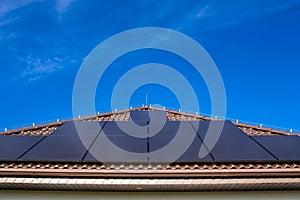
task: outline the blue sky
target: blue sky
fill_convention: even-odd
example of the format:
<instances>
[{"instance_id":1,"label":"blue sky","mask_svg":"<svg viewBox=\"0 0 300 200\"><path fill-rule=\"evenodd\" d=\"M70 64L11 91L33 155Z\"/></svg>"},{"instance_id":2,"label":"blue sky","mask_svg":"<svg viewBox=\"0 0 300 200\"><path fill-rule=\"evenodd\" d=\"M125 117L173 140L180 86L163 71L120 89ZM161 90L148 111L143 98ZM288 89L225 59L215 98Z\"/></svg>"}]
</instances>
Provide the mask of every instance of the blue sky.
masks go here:
<instances>
[{"instance_id":1,"label":"blue sky","mask_svg":"<svg viewBox=\"0 0 300 200\"><path fill-rule=\"evenodd\" d=\"M72 90L77 71L84 59L92 49L104 40L115 34L130 29L142 27L163 27L179 31L193 38L203 46L215 62L222 76L225 85L227 97L227 117L252 122L289 128L300 129L298 117L300 112L299 100L300 72L300 0L276 0L212 1L208 0L198 1L153 1L148 0L114 1L68 0L53 1L33 0L0 0L0 57L1 69L0 89L1 107L0 130L6 127L10 129L33 123L39 123L72 117ZM131 53L117 60L110 68L98 88L96 99L96 109L102 112L109 111L109 100L113 86L122 73L136 65L151 62L163 63L173 67L188 77L193 85L202 77L194 76L194 70L183 70L184 61L168 53L155 50L146 50ZM155 84L142 86L131 97L130 104L134 106L145 104L145 94L148 93L148 104L159 104L178 109L179 105L175 95L167 88ZM210 100L205 84L201 83L194 87L201 104L201 112L210 114Z\"/></svg>"}]
</instances>

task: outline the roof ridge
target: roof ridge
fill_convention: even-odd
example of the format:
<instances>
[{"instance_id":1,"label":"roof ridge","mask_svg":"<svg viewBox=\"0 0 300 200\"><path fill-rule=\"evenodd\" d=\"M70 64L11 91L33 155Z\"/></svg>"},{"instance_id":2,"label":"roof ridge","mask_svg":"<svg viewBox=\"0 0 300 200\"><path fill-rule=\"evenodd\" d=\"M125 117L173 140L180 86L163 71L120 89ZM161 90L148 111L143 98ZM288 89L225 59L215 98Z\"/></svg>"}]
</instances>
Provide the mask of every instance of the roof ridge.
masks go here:
<instances>
[{"instance_id":1,"label":"roof ridge","mask_svg":"<svg viewBox=\"0 0 300 200\"><path fill-rule=\"evenodd\" d=\"M33 124L33 126L24 127L12 130L5 130L4 132L0 132L0 135L7 135L28 131L39 129L46 127L50 127L59 126L66 122L73 121L80 121L97 119L97 118L115 115L122 114L132 111L136 110L137 111L147 110L160 111L165 111L166 113L180 115L193 118L197 120L216 120L216 118L209 117L205 116L202 116L197 113L193 114L189 113L179 110L178 111L163 107L163 108L156 107L149 105L142 105L142 106L134 108L131 107L128 109L111 111L103 113L98 113L96 114L83 117L79 116L77 118L73 118L65 120L57 120L57 122L52 122L44 124L38 124L40 125ZM293 133L282 130L276 130L272 128L265 127L259 126L243 123L237 122L239 121L234 122L233 120L229 120L231 121L237 126L241 128L248 128L262 131L271 132L276 134L287 135L298 135L297 133Z\"/></svg>"}]
</instances>

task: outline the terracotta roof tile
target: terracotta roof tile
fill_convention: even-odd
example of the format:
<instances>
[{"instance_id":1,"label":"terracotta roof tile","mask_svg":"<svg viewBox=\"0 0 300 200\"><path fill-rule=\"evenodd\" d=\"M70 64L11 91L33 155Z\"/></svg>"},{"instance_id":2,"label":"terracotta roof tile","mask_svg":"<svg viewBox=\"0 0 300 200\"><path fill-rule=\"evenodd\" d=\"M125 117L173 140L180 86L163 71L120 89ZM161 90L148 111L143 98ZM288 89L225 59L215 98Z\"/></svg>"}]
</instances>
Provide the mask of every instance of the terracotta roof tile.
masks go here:
<instances>
[{"instance_id":1,"label":"terracotta roof tile","mask_svg":"<svg viewBox=\"0 0 300 200\"><path fill-rule=\"evenodd\" d=\"M0 170L7 169L39 169L62 170L68 170L72 169L86 170L90 170L103 171L110 170L114 171L125 170L133 171L138 170L161 170L166 171L170 170L191 171L219 170L253 169L255 170L266 169L300 169L300 163L280 163L254 164L250 163L246 164L217 163L209 164L200 164L202 165L194 164L182 164L168 165L164 166L158 165L153 166L147 165L113 165L93 164L89 164L81 163L77 164L67 163L27 163L17 162L11 163L8 162L0 164Z\"/></svg>"}]
</instances>

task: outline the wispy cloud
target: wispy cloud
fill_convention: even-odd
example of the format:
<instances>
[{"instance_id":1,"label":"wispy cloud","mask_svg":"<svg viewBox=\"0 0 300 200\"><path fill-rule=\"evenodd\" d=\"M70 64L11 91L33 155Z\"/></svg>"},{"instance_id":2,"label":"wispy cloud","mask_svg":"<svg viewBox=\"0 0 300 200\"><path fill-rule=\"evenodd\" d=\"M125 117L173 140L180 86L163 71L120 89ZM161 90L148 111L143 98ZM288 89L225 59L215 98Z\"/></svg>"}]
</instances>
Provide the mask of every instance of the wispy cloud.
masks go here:
<instances>
[{"instance_id":1,"label":"wispy cloud","mask_svg":"<svg viewBox=\"0 0 300 200\"><path fill-rule=\"evenodd\" d=\"M56 3L55 8L57 12L61 13L65 12L74 0L57 0Z\"/></svg>"},{"instance_id":2,"label":"wispy cloud","mask_svg":"<svg viewBox=\"0 0 300 200\"><path fill-rule=\"evenodd\" d=\"M6 15L10 13L12 11L23 7L28 5L32 3L41 2L45 2L45 0L2 0L4 1L0 1L0 26L3 25L10 23L18 19L18 17L12 18L4 19ZM63 19L62 18L62 14L66 12L69 7L74 0L57 0L55 1L54 2L54 9L57 11L59 20Z\"/></svg>"},{"instance_id":3,"label":"wispy cloud","mask_svg":"<svg viewBox=\"0 0 300 200\"><path fill-rule=\"evenodd\" d=\"M0 26L1 26L12 23L12 22L16 21L19 17L9 17L11 18L4 19L0 19Z\"/></svg>"},{"instance_id":4,"label":"wispy cloud","mask_svg":"<svg viewBox=\"0 0 300 200\"><path fill-rule=\"evenodd\" d=\"M202 4L196 7L193 11L189 13L180 21L178 25L179 29L184 28L189 25L200 24L202 29L208 29L221 27L238 24L250 19L264 15L280 11L288 8L300 2L299 0L280 0L276 1L272 0L266 0L262 1L258 0L247 0L243 1L234 1L234 3L230 1L209 1L205 4Z\"/></svg>"},{"instance_id":5,"label":"wispy cloud","mask_svg":"<svg viewBox=\"0 0 300 200\"><path fill-rule=\"evenodd\" d=\"M211 9L214 5L217 2L213 1L210 1L209 3L196 7L192 12L189 17L188 20L194 20L200 18L211 17L217 14L218 11L214 10L213 12Z\"/></svg>"},{"instance_id":6,"label":"wispy cloud","mask_svg":"<svg viewBox=\"0 0 300 200\"><path fill-rule=\"evenodd\" d=\"M5 1L0 1L0 26L6 25L11 23L17 20L20 17L6 17L6 15L12 11L25 6L31 3L40 1L42 0L21 0L15 1L3 0Z\"/></svg>"},{"instance_id":7,"label":"wispy cloud","mask_svg":"<svg viewBox=\"0 0 300 200\"><path fill-rule=\"evenodd\" d=\"M30 82L38 80L51 74L57 71L62 69L63 67L62 68L63 59L57 57L49 58L44 58L46 59L40 58L34 58L30 56L28 56L28 57L24 59L25 58L19 59L25 63L26 65L25 69L22 73L21 76L26 79Z\"/></svg>"},{"instance_id":8,"label":"wispy cloud","mask_svg":"<svg viewBox=\"0 0 300 200\"><path fill-rule=\"evenodd\" d=\"M39 2L43 0L19 0L15 1L9 0L5 0L0 2L0 17L5 15L11 11L12 11L16 9L20 8L34 2Z\"/></svg>"},{"instance_id":9,"label":"wispy cloud","mask_svg":"<svg viewBox=\"0 0 300 200\"><path fill-rule=\"evenodd\" d=\"M74 2L74 0L56 0L55 8L56 12L57 10L58 16L59 21L61 21L63 16L63 12L64 14L68 9L72 2Z\"/></svg>"}]
</instances>

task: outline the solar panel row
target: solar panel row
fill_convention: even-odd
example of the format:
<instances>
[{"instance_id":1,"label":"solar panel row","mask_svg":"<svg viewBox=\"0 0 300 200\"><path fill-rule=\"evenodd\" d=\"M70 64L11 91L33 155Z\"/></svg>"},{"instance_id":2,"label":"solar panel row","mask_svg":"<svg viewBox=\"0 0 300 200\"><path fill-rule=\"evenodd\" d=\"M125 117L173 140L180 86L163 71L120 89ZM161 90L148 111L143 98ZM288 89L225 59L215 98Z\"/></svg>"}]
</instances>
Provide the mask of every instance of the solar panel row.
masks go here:
<instances>
[{"instance_id":1,"label":"solar panel row","mask_svg":"<svg viewBox=\"0 0 300 200\"><path fill-rule=\"evenodd\" d=\"M121 122L112 121L108 122L85 121L71 122L66 122L52 134L48 136L0 136L0 161L30 161L49 162L53 161L74 162L130 163L134 162L143 163L161 163L165 162L186 163L229 162L277 162L300 161L300 138L297 136L257 136L249 137L233 124L229 121L167 121L165 112L147 111L132 111L130 115L130 120Z\"/></svg>"}]
</instances>

